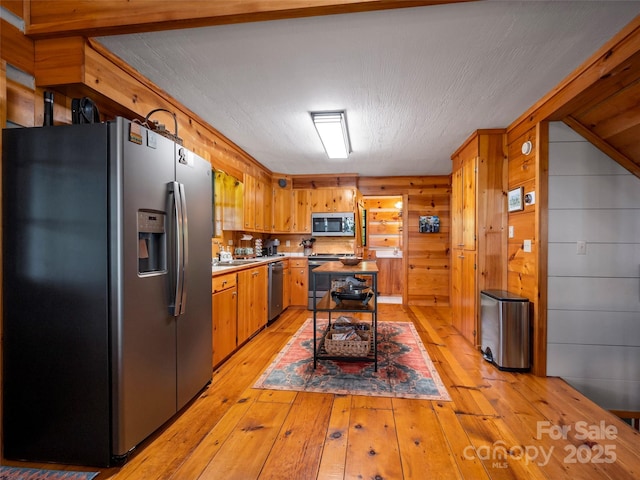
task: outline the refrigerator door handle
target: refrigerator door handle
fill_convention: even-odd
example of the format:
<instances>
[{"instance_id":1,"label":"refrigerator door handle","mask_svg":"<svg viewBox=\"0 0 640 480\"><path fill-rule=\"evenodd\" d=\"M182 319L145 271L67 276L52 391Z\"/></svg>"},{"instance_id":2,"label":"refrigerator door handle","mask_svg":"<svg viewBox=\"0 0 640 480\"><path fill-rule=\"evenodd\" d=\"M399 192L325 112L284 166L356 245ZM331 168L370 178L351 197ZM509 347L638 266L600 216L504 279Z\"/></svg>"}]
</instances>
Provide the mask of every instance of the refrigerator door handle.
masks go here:
<instances>
[{"instance_id":1,"label":"refrigerator door handle","mask_svg":"<svg viewBox=\"0 0 640 480\"><path fill-rule=\"evenodd\" d=\"M173 267L174 272L170 281L175 282L175 291L171 293L174 297L169 300L169 310L170 314L176 317L181 315L184 310L182 303L183 293L183 262L184 264L183 255L184 246L183 237L183 227L184 221L183 214L182 201L183 197L180 191L180 184L176 181L168 183L168 191L170 198L171 208L174 218L173 244L175 249L174 254L175 263Z\"/></svg>"},{"instance_id":2,"label":"refrigerator door handle","mask_svg":"<svg viewBox=\"0 0 640 480\"><path fill-rule=\"evenodd\" d=\"M179 187L182 216L182 228L181 232L182 240L182 247L183 251L182 256L182 265L181 269L182 273L182 282L180 298L180 306L179 313L184 314L186 310L187 294L187 288L189 256L188 227L187 200L186 201L185 185L180 182Z\"/></svg>"}]
</instances>

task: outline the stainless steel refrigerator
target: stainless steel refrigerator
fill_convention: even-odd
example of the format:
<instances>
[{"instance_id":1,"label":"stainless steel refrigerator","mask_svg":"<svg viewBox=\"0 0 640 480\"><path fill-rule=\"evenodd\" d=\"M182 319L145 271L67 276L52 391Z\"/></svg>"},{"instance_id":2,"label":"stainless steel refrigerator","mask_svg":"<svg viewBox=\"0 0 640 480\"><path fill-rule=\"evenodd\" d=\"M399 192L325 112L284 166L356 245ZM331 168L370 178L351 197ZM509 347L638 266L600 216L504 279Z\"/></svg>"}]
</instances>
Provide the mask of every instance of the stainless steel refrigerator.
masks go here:
<instances>
[{"instance_id":1,"label":"stainless steel refrigerator","mask_svg":"<svg viewBox=\"0 0 640 480\"><path fill-rule=\"evenodd\" d=\"M5 458L101 466L108 466L124 462L132 449L176 414L211 380L211 290L212 183L210 163L172 141L120 117L108 123L3 130L2 152L3 204L3 403L4 454Z\"/></svg>"}]
</instances>

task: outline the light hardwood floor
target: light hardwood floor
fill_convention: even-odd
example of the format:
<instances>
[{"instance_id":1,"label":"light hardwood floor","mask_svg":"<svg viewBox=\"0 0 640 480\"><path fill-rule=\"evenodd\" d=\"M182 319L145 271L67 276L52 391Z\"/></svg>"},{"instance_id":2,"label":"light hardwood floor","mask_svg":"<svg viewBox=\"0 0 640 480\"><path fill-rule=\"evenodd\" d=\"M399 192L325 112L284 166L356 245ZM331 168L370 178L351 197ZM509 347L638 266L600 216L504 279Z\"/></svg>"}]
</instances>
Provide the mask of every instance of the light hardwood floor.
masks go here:
<instances>
[{"instance_id":1,"label":"light hardwood floor","mask_svg":"<svg viewBox=\"0 0 640 480\"><path fill-rule=\"evenodd\" d=\"M449 324L449 308L405 308L401 305L380 305L380 320L413 321L453 400L445 402L257 390L251 388L259 375L310 314L305 310L288 310L271 326L260 333L213 374L213 383L176 418L138 448L124 467L101 470L97 480L139 480L270 479L295 480L320 479L555 479L640 479L640 434L572 389L560 379L502 372L486 362ZM11 465L34 466L10 461ZM68 466L72 469L94 470L85 468Z\"/></svg>"}]
</instances>

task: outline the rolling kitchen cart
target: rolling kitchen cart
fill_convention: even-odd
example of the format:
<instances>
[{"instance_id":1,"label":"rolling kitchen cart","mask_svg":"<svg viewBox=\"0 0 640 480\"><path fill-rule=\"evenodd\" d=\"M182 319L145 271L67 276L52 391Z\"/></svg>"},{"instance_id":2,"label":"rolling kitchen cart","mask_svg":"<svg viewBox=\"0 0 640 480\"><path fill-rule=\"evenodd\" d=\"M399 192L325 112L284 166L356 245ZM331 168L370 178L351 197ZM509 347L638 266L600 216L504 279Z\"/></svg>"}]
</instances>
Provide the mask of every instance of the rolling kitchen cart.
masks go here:
<instances>
[{"instance_id":1,"label":"rolling kitchen cart","mask_svg":"<svg viewBox=\"0 0 640 480\"><path fill-rule=\"evenodd\" d=\"M313 301L313 323L314 369L316 368L318 359L325 359L347 361L373 361L375 370L377 371L377 279L378 268L375 261L364 261L356 265L344 265L338 261L336 262L328 262L314 269L311 288L316 291L316 278L320 275L328 275L332 285L344 285L333 287L321 299ZM369 346L363 354L336 354L328 352L326 346L327 337L335 324L332 314L341 313L363 313L371 314L371 322L369 332ZM328 312L328 324L318 339L317 316L318 312ZM366 278L366 288L350 290L345 278Z\"/></svg>"}]
</instances>

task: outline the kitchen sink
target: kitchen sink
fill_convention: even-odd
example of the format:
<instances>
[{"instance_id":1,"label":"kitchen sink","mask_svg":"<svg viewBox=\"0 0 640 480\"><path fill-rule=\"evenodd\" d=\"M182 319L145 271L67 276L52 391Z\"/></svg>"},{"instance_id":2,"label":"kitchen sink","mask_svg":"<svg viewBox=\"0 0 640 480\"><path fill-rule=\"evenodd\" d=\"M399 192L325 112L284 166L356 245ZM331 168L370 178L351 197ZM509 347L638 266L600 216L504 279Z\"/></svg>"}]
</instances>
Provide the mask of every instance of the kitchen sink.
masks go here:
<instances>
[{"instance_id":1,"label":"kitchen sink","mask_svg":"<svg viewBox=\"0 0 640 480\"><path fill-rule=\"evenodd\" d=\"M234 260L222 262L219 262L213 266L218 266L222 267L227 266L236 266L250 264L258 262L260 260L254 259L234 259Z\"/></svg>"}]
</instances>

